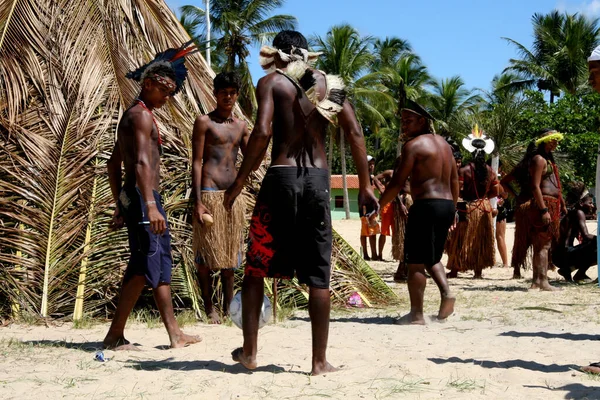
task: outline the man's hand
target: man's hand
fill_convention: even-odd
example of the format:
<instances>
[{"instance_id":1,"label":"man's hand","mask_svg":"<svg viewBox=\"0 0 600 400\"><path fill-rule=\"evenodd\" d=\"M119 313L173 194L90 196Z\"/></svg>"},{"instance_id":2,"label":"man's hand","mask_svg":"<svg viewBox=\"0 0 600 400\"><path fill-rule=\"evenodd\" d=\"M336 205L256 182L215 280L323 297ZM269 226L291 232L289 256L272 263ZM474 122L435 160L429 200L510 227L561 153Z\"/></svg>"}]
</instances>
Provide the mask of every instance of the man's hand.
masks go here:
<instances>
[{"instance_id":1,"label":"man's hand","mask_svg":"<svg viewBox=\"0 0 600 400\"><path fill-rule=\"evenodd\" d=\"M202 204L203 203L197 202L194 207L193 216L197 222L201 223L199 224L204 224L204 222L202 218L202 214L209 213L209 210Z\"/></svg>"},{"instance_id":2,"label":"man's hand","mask_svg":"<svg viewBox=\"0 0 600 400\"><path fill-rule=\"evenodd\" d=\"M363 209L366 208L368 214L374 213L375 214L379 213L379 203L373 192L372 188L368 187L359 191L358 200L359 209Z\"/></svg>"},{"instance_id":3,"label":"man's hand","mask_svg":"<svg viewBox=\"0 0 600 400\"><path fill-rule=\"evenodd\" d=\"M112 230L117 230L123 227L124 225L124 219L122 215L120 213L120 208L117 206L114 211L112 219L109 225L109 229Z\"/></svg>"},{"instance_id":4,"label":"man's hand","mask_svg":"<svg viewBox=\"0 0 600 400\"><path fill-rule=\"evenodd\" d=\"M549 225L551 222L551 214L550 216L549 212L545 212L542 216L541 218L544 225Z\"/></svg>"},{"instance_id":5,"label":"man's hand","mask_svg":"<svg viewBox=\"0 0 600 400\"><path fill-rule=\"evenodd\" d=\"M235 181L226 191L224 195L224 199L223 204L226 210L230 211L235 201L235 200L241 192L244 186L237 184Z\"/></svg>"},{"instance_id":6,"label":"man's hand","mask_svg":"<svg viewBox=\"0 0 600 400\"><path fill-rule=\"evenodd\" d=\"M408 210L404 203L402 202L400 202L400 214L402 218L406 219L408 216Z\"/></svg>"},{"instance_id":7,"label":"man's hand","mask_svg":"<svg viewBox=\"0 0 600 400\"><path fill-rule=\"evenodd\" d=\"M148 207L148 219L150 223L150 228L153 233L158 235L162 235L166 230L166 223L165 219L156 206L153 205Z\"/></svg>"}]
</instances>

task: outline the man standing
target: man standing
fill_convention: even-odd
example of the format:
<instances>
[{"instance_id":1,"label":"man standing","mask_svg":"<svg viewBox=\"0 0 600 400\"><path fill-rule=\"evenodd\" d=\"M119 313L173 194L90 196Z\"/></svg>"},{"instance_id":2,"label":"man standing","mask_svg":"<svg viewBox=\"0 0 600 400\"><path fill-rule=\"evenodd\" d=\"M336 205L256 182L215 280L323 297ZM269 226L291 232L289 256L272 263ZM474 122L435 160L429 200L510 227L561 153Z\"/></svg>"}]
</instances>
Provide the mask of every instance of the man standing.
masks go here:
<instances>
[{"instance_id":1,"label":"man standing","mask_svg":"<svg viewBox=\"0 0 600 400\"><path fill-rule=\"evenodd\" d=\"M332 246L328 165L325 149L327 125L337 119L349 143L359 176L359 205L374 213L378 212L378 204L370 185L364 138L351 106L345 99L345 91L341 79L312 69L309 65L319 54L308 52L308 42L299 32L282 30L273 41L273 47L265 46L261 49L261 66L270 73L259 80L257 87L258 109L256 123L248 144L247 152L236 179L225 195L225 207L231 208L253 167L262 160L271 137L273 141L270 167L263 181L251 221L246 267L242 295L244 345L232 352L232 358L249 369L257 368L258 321L263 300L264 277L292 278L296 274L300 282L310 286L309 311L312 327L312 375L336 371L325 359L329 331L331 254Z\"/></svg>"},{"instance_id":2,"label":"man standing","mask_svg":"<svg viewBox=\"0 0 600 400\"><path fill-rule=\"evenodd\" d=\"M392 230L394 215L394 203L388 203L385 207L380 210L380 216L381 220L380 233L378 244L378 256L377 260L384 261L383 256L383 252L387 240L387 236L392 236ZM386 185L388 184L393 174L393 170L386 170L381 173L373 177L373 182L380 194L380 196L384 193Z\"/></svg>"},{"instance_id":3,"label":"man standing","mask_svg":"<svg viewBox=\"0 0 600 400\"><path fill-rule=\"evenodd\" d=\"M411 304L411 310L409 314L400 319L399 323L425 324L423 313L423 300L426 283L425 268L432 277L441 292L441 304L437 318L443 320L453 313L455 300L449 289L444 267L440 262L449 229L455 219L455 205L458 198L459 187L457 171L451 148L444 138L433 133L430 124L432 118L426 110L412 100L406 108L402 110L402 129L408 139L403 148L398 164L390 183L379 201L382 208L394 199L403 187L406 181L410 176L410 189L414 202L408 214L405 247L405 256L409 271L408 286Z\"/></svg>"},{"instance_id":4,"label":"man standing","mask_svg":"<svg viewBox=\"0 0 600 400\"><path fill-rule=\"evenodd\" d=\"M179 328L174 316L170 286L172 265L170 235L159 192L159 176L162 142L158 126L151 111L162 106L181 89L187 73L181 54L186 52L183 47L179 49L171 49L157 55L154 61L127 75L127 77L138 81L143 86L140 95L120 120L117 133L118 137L108 165L109 180L112 194L117 206L113 215L112 228L117 229L126 224L131 254L114 318L103 343L104 348L118 350L136 350L124 337L124 329L129 315L146 284L152 287L155 300L170 338L172 348L185 346L201 341L199 337L184 334ZM121 185L122 163L125 170L125 183Z\"/></svg>"},{"instance_id":5,"label":"man standing","mask_svg":"<svg viewBox=\"0 0 600 400\"><path fill-rule=\"evenodd\" d=\"M359 206L359 213L361 224L361 228L360 241L364 260L379 260L381 255L378 256L377 251L377 234L380 234L380 227L377 221L377 215L368 213ZM374 176L373 175L375 167L375 160L371 155L367 155L368 168L369 172L369 177L371 186L376 185ZM367 238L368 238L371 251L371 256L369 257L367 249Z\"/></svg>"},{"instance_id":6,"label":"man standing","mask_svg":"<svg viewBox=\"0 0 600 400\"><path fill-rule=\"evenodd\" d=\"M233 72L222 72L214 78L214 92L217 102L217 108L207 115L201 116L196 119L193 132L193 150L192 183L194 194L194 251L205 310L209 323L216 324L222 323L220 317L213 306L213 292L211 271L220 270L223 297L222 310L224 316L228 315L229 306L233 297L234 281L234 269L240 266L245 220L245 205L243 201L238 201L230 212L224 209L223 204L224 193L234 180L237 173L235 165L239 149L244 155L249 135L247 124L232 115L234 106L237 100L240 84L239 79ZM210 214L209 223L204 223L205 214Z\"/></svg>"}]
</instances>

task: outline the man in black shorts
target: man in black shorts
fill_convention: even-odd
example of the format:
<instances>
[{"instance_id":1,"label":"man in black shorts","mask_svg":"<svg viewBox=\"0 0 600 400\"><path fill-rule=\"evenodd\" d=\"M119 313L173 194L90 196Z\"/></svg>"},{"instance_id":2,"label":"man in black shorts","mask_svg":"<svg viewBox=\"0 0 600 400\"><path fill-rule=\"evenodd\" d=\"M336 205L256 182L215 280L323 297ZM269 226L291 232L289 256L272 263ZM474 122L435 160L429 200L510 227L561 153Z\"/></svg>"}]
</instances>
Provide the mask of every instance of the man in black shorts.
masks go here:
<instances>
[{"instance_id":1,"label":"man in black shorts","mask_svg":"<svg viewBox=\"0 0 600 400\"><path fill-rule=\"evenodd\" d=\"M425 267L437 284L441 294L441 304L437 318L443 320L453 313L455 298L450 292L446 277L444 266L440 262L449 229L455 220L455 207L459 192L459 186L457 170L451 147L444 138L433 133L429 123L433 118L417 103L409 101L408 107L402 110L402 129L407 138L392 178L380 200L380 206L383 207L394 199L403 187L406 181L410 176L410 189L414 202L408 215L405 244L405 259L409 269L408 284L411 306L411 310L409 314L400 319L399 323L425 324L423 313L423 300L426 283Z\"/></svg>"},{"instance_id":2,"label":"man in black shorts","mask_svg":"<svg viewBox=\"0 0 600 400\"><path fill-rule=\"evenodd\" d=\"M250 172L263 158L272 135L273 141L270 167L263 181L251 221L246 267L242 290L244 345L232 352L232 358L249 369L256 369L258 321L263 300L264 277L292 278L296 274L300 282L310 287L309 307L313 338L312 375L336 371L327 361L326 354L329 326L330 300L329 285L331 270L331 221L329 205L329 176L325 149L327 125L337 120L349 143L359 176L359 207L366 207L367 212L378 212L378 204L370 184L364 138L351 106L345 99L345 92L341 78L327 75L310 67L318 54L308 52L307 40L300 33L293 31L282 31L274 38L273 47L265 46L261 49L261 65L269 73L258 82L257 91L258 109L256 123L250 137L245 157L236 179L225 195L224 204L229 209L241 191Z\"/></svg>"}]
</instances>

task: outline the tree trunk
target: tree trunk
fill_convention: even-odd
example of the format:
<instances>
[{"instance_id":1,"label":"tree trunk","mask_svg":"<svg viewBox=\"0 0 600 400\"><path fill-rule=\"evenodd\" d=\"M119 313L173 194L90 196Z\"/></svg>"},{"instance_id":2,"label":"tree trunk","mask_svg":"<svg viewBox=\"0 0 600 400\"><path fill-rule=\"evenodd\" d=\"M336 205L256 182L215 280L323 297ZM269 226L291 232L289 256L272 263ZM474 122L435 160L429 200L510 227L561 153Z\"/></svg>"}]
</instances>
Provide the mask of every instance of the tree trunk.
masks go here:
<instances>
[{"instance_id":1,"label":"tree trunk","mask_svg":"<svg viewBox=\"0 0 600 400\"><path fill-rule=\"evenodd\" d=\"M350 215L349 200L347 182L346 174L345 141L343 129L340 128L340 142L341 164L342 171L343 191L343 195L344 207L346 219L350 219Z\"/></svg>"}]
</instances>

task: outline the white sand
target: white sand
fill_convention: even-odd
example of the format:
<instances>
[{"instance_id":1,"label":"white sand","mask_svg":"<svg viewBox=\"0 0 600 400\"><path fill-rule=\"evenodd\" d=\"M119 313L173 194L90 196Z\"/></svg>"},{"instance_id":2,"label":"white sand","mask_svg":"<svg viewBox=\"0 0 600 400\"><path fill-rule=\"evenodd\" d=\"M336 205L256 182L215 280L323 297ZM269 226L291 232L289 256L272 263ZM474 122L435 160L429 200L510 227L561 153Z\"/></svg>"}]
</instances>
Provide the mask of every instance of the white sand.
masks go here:
<instances>
[{"instance_id":1,"label":"white sand","mask_svg":"<svg viewBox=\"0 0 600 400\"><path fill-rule=\"evenodd\" d=\"M89 329L73 329L69 323L55 327L15 325L0 329L0 399L100 398L282 399L332 398L339 399L431 398L468 399L600 399L600 379L577 372L577 366L600 360L598 335L600 291L595 285L567 286L559 293L527 292L528 280L511 281L512 271L500 268L484 270L484 280L474 281L466 274L450 282L458 297L456 313L445 323L430 323L424 327L393 325L394 318L408 311L407 285L390 282L396 262L371 263L401 296L402 304L394 309L336 311L332 317L328 358L335 366L344 365L342 372L310 378L310 325L303 311L284 323L267 326L259 332L259 369L251 374L232 361L228 353L242 343L241 331L233 326L186 325L185 331L202 335L203 343L185 349L163 350L159 348L169 343L162 328L149 329L144 325L127 326L126 334L131 341L142 344L140 352L105 352L112 359L105 363L94 361L94 349L99 347L108 325L101 324ZM335 227L354 247L358 247L358 221L336 221ZM436 314L439 298L435 285L430 280L426 293L426 313ZM588 274L597 276L596 267ZM558 275L551 273L551 279L556 280Z\"/></svg>"}]
</instances>

